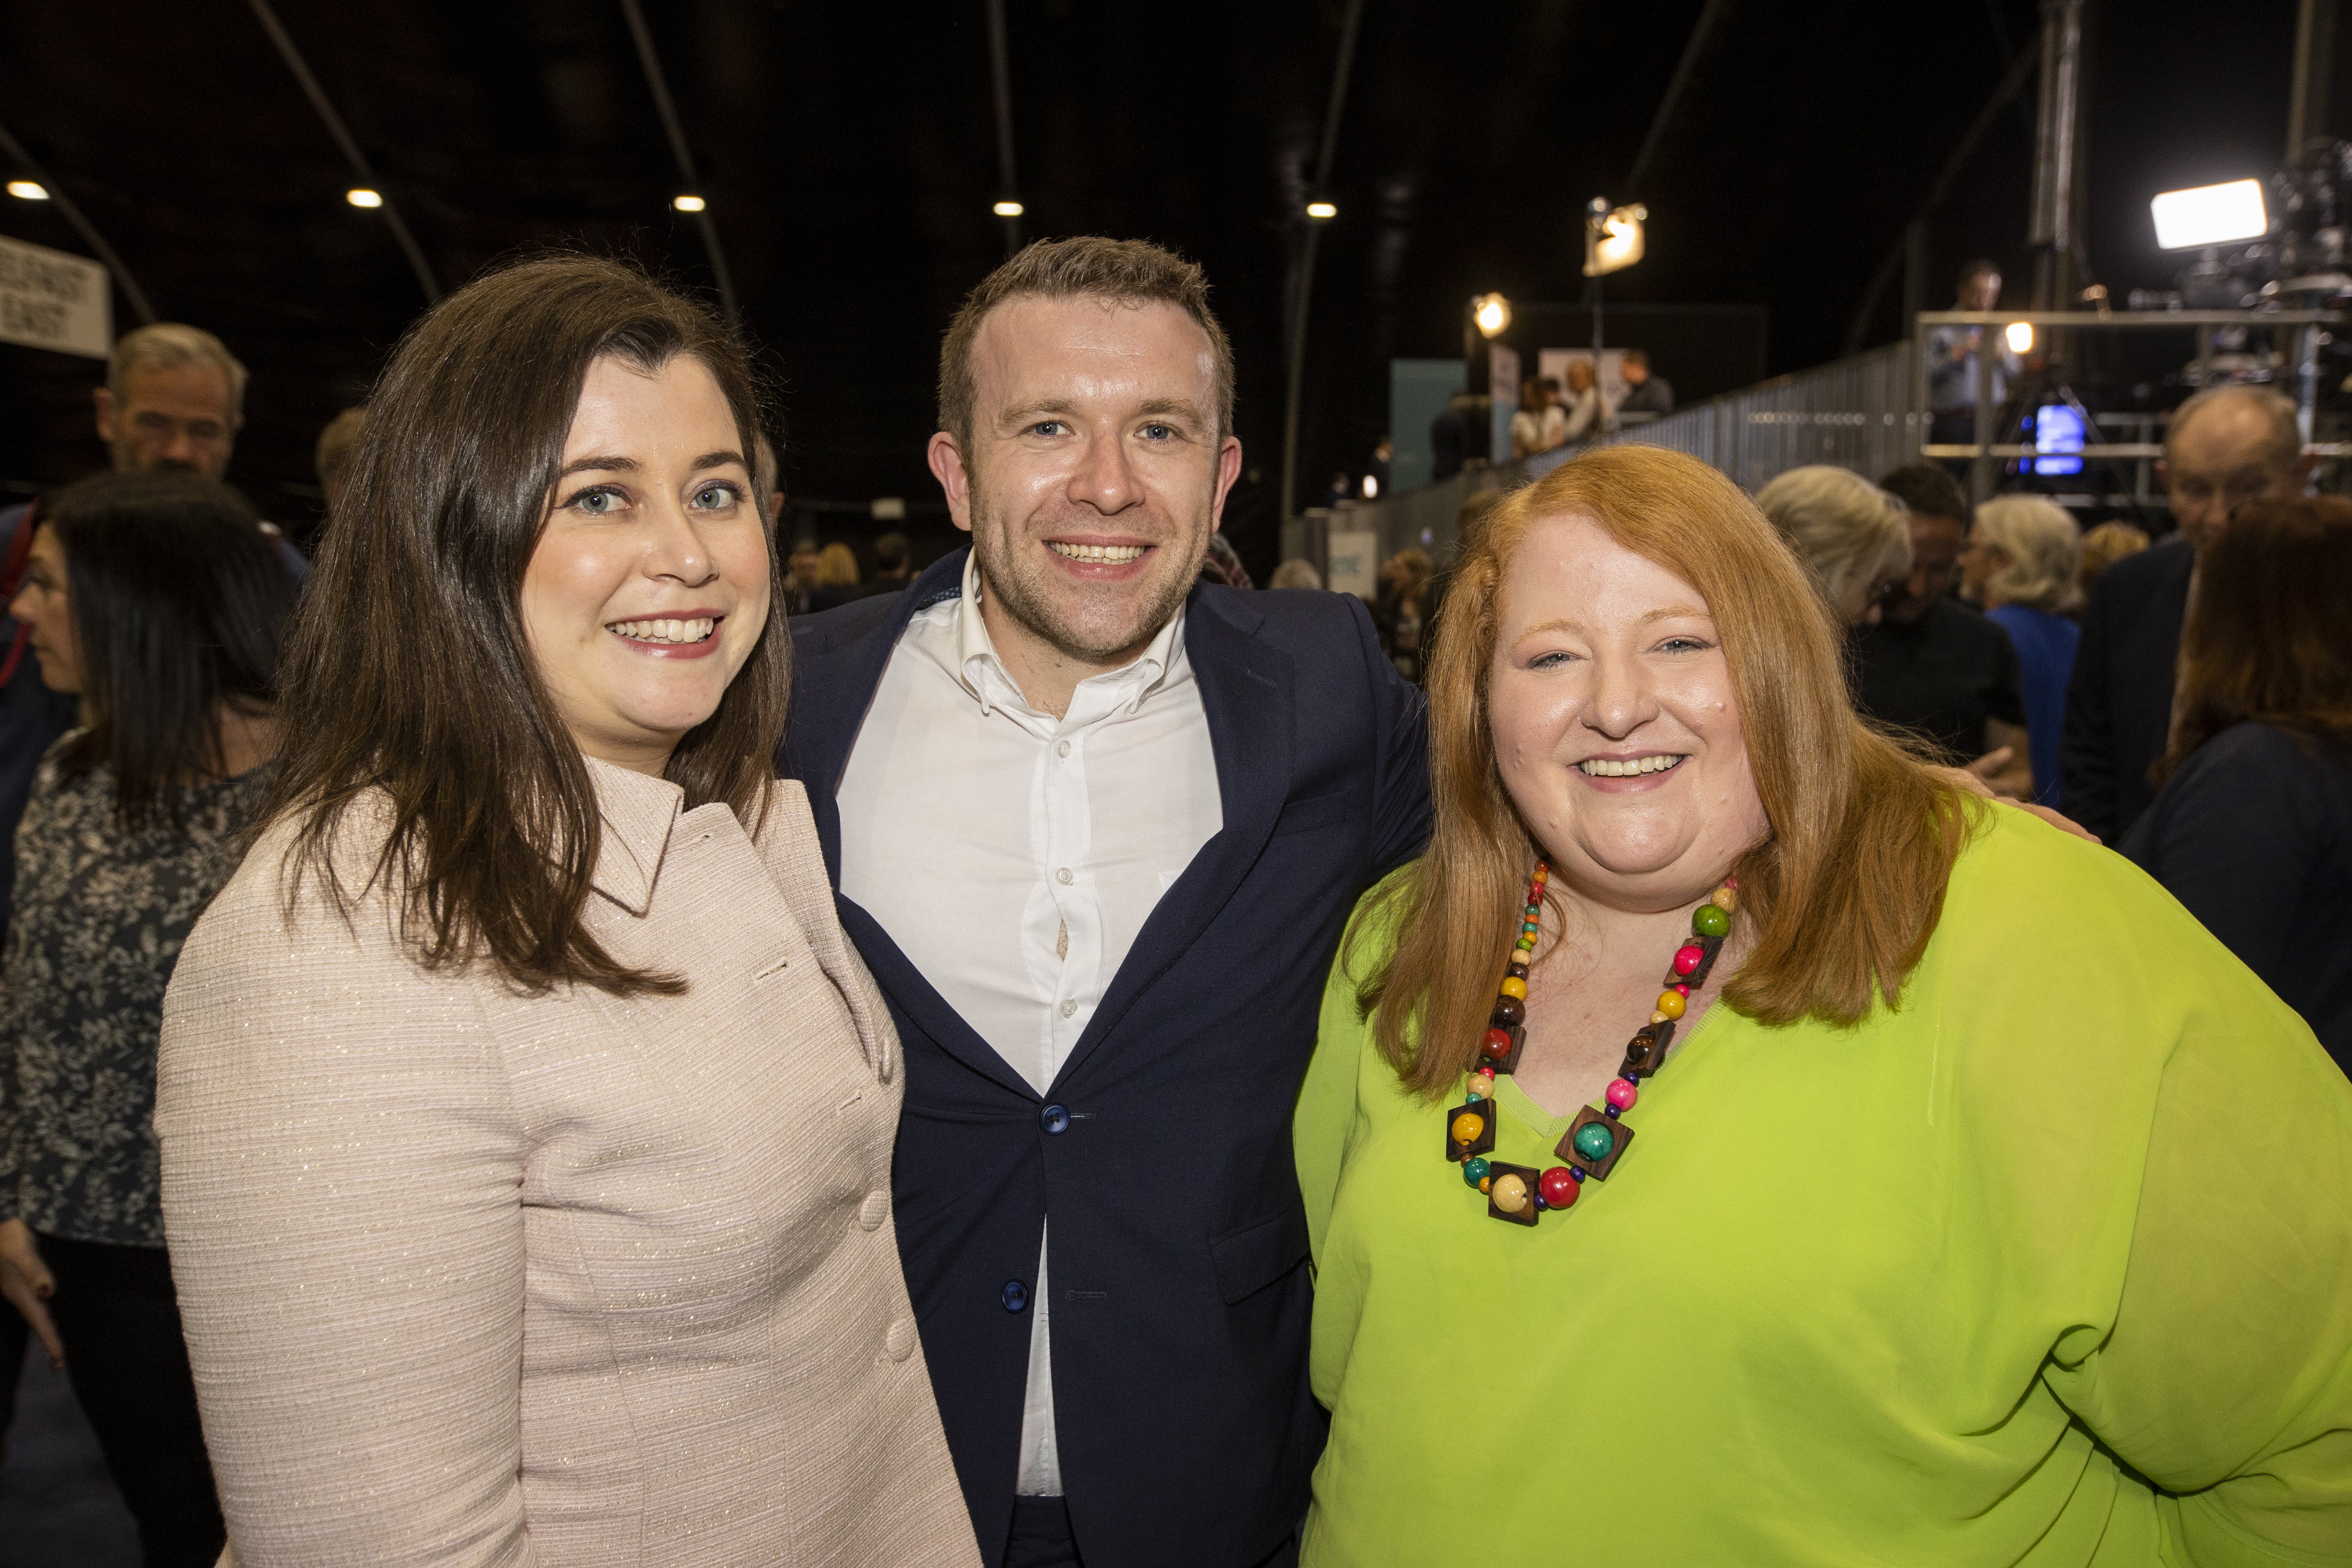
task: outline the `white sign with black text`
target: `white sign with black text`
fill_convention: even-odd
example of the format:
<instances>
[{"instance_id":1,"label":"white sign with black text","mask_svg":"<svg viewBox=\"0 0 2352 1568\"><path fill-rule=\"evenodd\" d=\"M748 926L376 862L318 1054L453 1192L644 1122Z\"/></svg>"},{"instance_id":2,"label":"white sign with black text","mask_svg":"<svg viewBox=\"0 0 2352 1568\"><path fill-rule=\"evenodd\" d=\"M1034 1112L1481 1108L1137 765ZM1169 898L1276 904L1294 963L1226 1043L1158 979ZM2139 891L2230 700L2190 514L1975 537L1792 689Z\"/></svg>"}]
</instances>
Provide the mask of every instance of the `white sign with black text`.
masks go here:
<instances>
[{"instance_id":1,"label":"white sign with black text","mask_svg":"<svg viewBox=\"0 0 2352 1568\"><path fill-rule=\"evenodd\" d=\"M109 357L112 344L109 278L105 266L94 260L0 236L0 342L101 359Z\"/></svg>"}]
</instances>

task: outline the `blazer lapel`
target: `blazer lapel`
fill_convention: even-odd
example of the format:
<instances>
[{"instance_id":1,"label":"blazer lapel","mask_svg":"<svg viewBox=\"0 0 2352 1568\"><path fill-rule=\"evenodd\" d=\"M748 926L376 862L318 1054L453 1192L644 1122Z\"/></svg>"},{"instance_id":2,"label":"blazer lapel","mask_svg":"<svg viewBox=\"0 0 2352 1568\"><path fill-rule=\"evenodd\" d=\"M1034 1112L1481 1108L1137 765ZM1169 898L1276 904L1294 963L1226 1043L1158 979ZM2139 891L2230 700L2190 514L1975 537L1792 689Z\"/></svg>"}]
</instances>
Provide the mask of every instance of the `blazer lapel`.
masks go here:
<instances>
[{"instance_id":1,"label":"blazer lapel","mask_svg":"<svg viewBox=\"0 0 2352 1568\"><path fill-rule=\"evenodd\" d=\"M867 910L840 895L841 825L835 791L900 636L918 611L960 592L967 550L957 550L925 571L899 598L891 614L847 643L800 655L795 668L793 705L782 770L803 784L840 923L881 989L915 1026L960 1061L1012 1093L1034 1100L1035 1092L936 991Z\"/></svg>"},{"instance_id":2,"label":"blazer lapel","mask_svg":"<svg viewBox=\"0 0 2352 1568\"><path fill-rule=\"evenodd\" d=\"M870 706L905 626L920 609L960 592L967 549L959 549L929 568L898 599L890 614L854 640L808 652L796 637L793 695L786 742L779 758L780 773L803 782L821 845L828 880L836 889L840 881L840 826L835 792Z\"/></svg>"},{"instance_id":3,"label":"blazer lapel","mask_svg":"<svg viewBox=\"0 0 2352 1568\"><path fill-rule=\"evenodd\" d=\"M1195 591L1189 602L1184 637L1187 655L1201 692L1219 781L1223 825L1155 907L1056 1080L1066 1080L1118 1026L1127 1011L1192 944L1225 907L1269 839L1290 785L1295 670L1288 656L1259 640L1255 633L1263 621L1240 596Z\"/></svg>"}]
</instances>

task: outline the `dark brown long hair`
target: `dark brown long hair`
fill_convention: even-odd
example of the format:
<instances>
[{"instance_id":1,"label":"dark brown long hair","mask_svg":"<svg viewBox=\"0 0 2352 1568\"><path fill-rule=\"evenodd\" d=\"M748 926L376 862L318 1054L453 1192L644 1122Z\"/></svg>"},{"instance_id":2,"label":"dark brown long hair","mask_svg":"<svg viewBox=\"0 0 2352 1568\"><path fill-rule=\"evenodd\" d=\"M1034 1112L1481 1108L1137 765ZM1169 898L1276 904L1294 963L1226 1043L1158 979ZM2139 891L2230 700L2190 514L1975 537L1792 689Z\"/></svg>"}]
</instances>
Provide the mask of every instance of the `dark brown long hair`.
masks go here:
<instances>
[{"instance_id":1,"label":"dark brown long hair","mask_svg":"<svg viewBox=\"0 0 2352 1568\"><path fill-rule=\"evenodd\" d=\"M289 642L279 709L285 742L272 816L301 823L285 888L289 914L312 873L347 920L362 892L341 885L330 857L340 829L363 802L382 800L390 826L368 881L397 900L403 937L427 969L487 963L527 994L576 982L618 994L680 989L676 979L621 965L582 926L600 842L600 816L590 774L530 657L520 609L520 583L541 533L583 381L593 362L607 355L650 375L680 354L700 360L730 402L747 458L759 431L758 402L743 351L714 313L621 263L578 255L526 261L487 275L442 301L405 334L369 402L365 429ZM724 801L755 833L764 812L789 692L789 644L770 542L770 618L714 715L685 736L664 768L689 806Z\"/></svg>"},{"instance_id":2,"label":"dark brown long hair","mask_svg":"<svg viewBox=\"0 0 2352 1568\"><path fill-rule=\"evenodd\" d=\"M1360 1003L1379 1011L1374 1037L1410 1088L1429 1096L1449 1089L1473 1060L1517 929L1523 891L1538 847L1507 794L1496 763L1487 702L1501 582L1519 542L1537 521L1570 514L1592 518L1620 543L1671 570L1700 592L1718 628L1769 835L1738 859L1742 919L1755 922L1755 944L1723 994L1738 1011L1775 1025L1811 1016L1851 1025L1882 998L1894 1002L1937 923L1948 877L1979 809L1902 748L1854 717L1844 675L1842 634L1803 566L1752 501L1724 476L1692 457L1629 444L1581 456L1506 500L1465 543L1438 624L1428 679L1434 829L1427 854L1367 907L1349 937L1350 968L1360 940L1388 912L1399 916L1397 944L1386 965L1359 978Z\"/></svg>"},{"instance_id":3,"label":"dark brown long hair","mask_svg":"<svg viewBox=\"0 0 2352 1568\"><path fill-rule=\"evenodd\" d=\"M2280 726L2309 741L2352 744L2352 502L2336 496L2252 502L2234 513L2226 531L2200 557L2197 599L2182 634L2181 718L2176 741L2151 773L2159 784L2204 742L2241 721L2254 721Z\"/></svg>"}]
</instances>

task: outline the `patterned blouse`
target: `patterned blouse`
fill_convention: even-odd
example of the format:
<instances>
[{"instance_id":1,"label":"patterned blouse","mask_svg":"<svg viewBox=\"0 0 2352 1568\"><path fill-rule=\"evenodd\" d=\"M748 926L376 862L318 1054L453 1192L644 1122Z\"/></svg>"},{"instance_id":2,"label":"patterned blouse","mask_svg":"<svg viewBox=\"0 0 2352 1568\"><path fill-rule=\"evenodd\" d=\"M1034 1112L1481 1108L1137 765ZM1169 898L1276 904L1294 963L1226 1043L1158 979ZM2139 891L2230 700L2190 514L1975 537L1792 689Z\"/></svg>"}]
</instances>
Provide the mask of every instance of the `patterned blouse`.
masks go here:
<instances>
[{"instance_id":1,"label":"patterned blouse","mask_svg":"<svg viewBox=\"0 0 2352 1568\"><path fill-rule=\"evenodd\" d=\"M19 1217L37 1231L85 1241L146 1247L163 1246L157 1146L152 1126L162 1002L181 947L197 918L237 868L267 782L267 769L182 791L184 831L163 825L127 833L116 816L112 772L103 765L75 780L62 777L56 758L71 733L45 757L17 834L14 913L0 973L0 1218Z\"/></svg>"}]
</instances>

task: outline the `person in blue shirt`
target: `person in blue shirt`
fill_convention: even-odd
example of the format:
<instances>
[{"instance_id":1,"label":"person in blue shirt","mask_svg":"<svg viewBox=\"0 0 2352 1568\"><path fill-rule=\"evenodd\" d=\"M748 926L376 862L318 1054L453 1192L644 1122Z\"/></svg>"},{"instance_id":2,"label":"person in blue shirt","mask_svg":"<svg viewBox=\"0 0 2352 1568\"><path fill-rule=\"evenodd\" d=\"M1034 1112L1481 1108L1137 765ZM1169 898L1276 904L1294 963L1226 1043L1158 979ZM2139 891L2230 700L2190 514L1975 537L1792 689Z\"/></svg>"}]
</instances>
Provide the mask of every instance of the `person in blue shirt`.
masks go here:
<instances>
[{"instance_id":1,"label":"person in blue shirt","mask_svg":"<svg viewBox=\"0 0 2352 1568\"><path fill-rule=\"evenodd\" d=\"M2008 631L2019 659L2037 803L2063 811L2063 793L2059 754L2067 690L2081 628L2067 616L2081 604L2076 583L2082 551L2081 536L2071 516L2054 502L2038 496L2011 495L1978 506L1960 563L1963 594L1979 602L1988 617Z\"/></svg>"}]
</instances>

